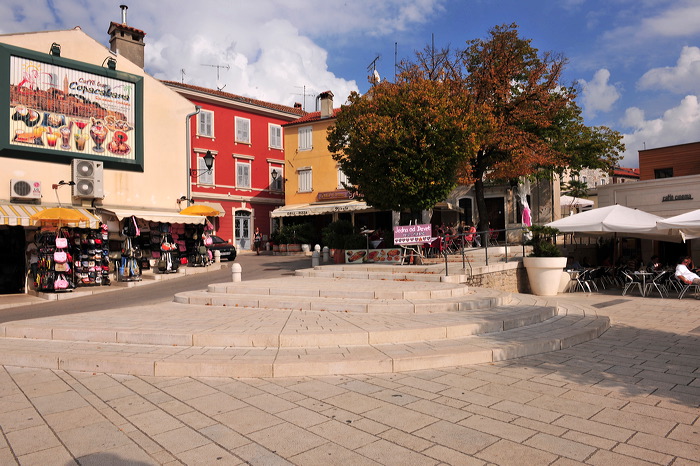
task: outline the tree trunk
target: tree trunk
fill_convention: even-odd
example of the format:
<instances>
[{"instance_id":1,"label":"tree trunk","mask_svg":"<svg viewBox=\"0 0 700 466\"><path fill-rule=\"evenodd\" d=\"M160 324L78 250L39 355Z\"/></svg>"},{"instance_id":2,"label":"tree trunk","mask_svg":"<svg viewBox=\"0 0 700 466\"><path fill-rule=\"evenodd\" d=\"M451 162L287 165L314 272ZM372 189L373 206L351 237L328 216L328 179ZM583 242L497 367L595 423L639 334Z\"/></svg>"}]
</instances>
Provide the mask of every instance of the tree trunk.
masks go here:
<instances>
[{"instance_id":1,"label":"tree trunk","mask_svg":"<svg viewBox=\"0 0 700 466\"><path fill-rule=\"evenodd\" d=\"M489 219L487 208L485 201L485 194L483 178L483 173L479 174L474 184L475 193L477 210L479 219L477 229L480 232L487 232L482 235L482 245L486 245L488 241Z\"/></svg>"}]
</instances>

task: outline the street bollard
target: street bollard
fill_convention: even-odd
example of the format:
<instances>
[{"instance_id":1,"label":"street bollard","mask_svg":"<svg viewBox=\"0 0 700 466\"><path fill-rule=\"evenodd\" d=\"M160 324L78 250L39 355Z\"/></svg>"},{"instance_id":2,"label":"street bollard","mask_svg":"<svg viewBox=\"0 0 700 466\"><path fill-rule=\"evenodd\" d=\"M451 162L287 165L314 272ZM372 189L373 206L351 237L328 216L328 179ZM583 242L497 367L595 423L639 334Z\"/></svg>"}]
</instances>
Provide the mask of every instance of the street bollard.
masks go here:
<instances>
[{"instance_id":1,"label":"street bollard","mask_svg":"<svg viewBox=\"0 0 700 466\"><path fill-rule=\"evenodd\" d=\"M319 262L320 256L319 251L315 250L314 251L312 254L312 268L318 267L319 266Z\"/></svg>"},{"instance_id":2,"label":"street bollard","mask_svg":"<svg viewBox=\"0 0 700 466\"><path fill-rule=\"evenodd\" d=\"M220 257L221 258L220 254L221 254L220 250L214 250L214 262L218 264L218 263L222 262L221 261Z\"/></svg>"},{"instance_id":3,"label":"street bollard","mask_svg":"<svg viewBox=\"0 0 700 466\"><path fill-rule=\"evenodd\" d=\"M232 282L241 282L241 275L242 269L240 264L238 263L234 263L231 268L232 272Z\"/></svg>"},{"instance_id":4,"label":"street bollard","mask_svg":"<svg viewBox=\"0 0 700 466\"><path fill-rule=\"evenodd\" d=\"M328 263L330 259L329 258L329 248L326 246L324 246L322 251L323 251L322 255L322 259L323 263Z\"/></svg>"}]
</instances>

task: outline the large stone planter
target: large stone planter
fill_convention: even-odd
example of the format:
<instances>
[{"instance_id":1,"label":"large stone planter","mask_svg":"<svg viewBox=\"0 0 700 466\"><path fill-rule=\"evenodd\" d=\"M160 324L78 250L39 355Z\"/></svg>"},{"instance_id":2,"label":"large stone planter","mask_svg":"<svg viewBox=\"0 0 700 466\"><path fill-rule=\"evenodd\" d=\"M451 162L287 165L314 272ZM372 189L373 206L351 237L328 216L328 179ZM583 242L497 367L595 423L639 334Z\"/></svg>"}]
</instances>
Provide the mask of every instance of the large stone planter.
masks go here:
<instances>
[{"instance_id":1,"label":"large stone planter","mask_svg":"<svg viewBox=\"0 0 700 466\"><path fill-rule=\"evenodd\" d=\"M345 250L341 249L330 249L330 255L332 259L334 264L340 264L345 263Z\"/></svg>"},{"instance_id":2,"label":"large stone planter","mask_svg":"<svg viewBox=\"0 0 700 466\"><path fill-rule=\"evenodd\" d=\"M566 265L567 257L523 257L523 264L527 271L530 288L533 294L540 296L553 296L557 295L561 281L562 272Z\"/></svg>"}]
</instances>

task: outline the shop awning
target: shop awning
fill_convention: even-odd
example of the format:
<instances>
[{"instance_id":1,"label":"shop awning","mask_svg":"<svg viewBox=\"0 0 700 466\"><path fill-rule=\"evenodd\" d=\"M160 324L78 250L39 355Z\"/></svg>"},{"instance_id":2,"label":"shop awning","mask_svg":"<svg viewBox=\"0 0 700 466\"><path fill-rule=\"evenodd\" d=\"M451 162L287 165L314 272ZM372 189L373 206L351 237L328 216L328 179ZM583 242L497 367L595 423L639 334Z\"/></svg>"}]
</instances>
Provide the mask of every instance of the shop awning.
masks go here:
<instances>
[{"instance_id":1,"label":"shop awning","mask_svg":"<svg viewBox=\"0 0 700 466\"><path fill-rule=\"evenodd\" d=\"M438 203L434 206L433 210L443 210L459 212L463 212L463 209L458 206L446 201L443 201Z\"/></svg>"},{"instance_id":2,"label":"shop awning","mask_svg":"<svg viewBox=\"0 0 700 466\"><path fill-rule=\"evenodd\" d=\"M225 210L221 204L220 203L212 202L197 201L195 205L203 205L208 206L218 211L219 211L219 216L221 217L225 216Z\"/></svg>"},{"instance_id":3,"label":"shop awning","mask_svg":"<svg viewBox=\"0 0 700 466\"><path fill-rule=\"evenodd\" d=\"M288 217L297 216L320 215L326 214L366 210L373 208L364 202L358 201L349 201L351 202L333 203L303 204L289 205L275 209L270 213L271 217Z\"/></svg>"},{"instance_id":4,"label":"shop awning","mask_svg":"<svg viewBox=\"0 0 700 466\"><path fill-rule=\"evenodd\" d=\"M38 222L31 220L31 216L36 214L44 210L55 206L48 206L25 204L0 204L0 225L13 226L39 226ZM77 211L87 217L87 221L81 221L80 223L69 225L81 228L87 228L98 229L102 220L86 209L81 207L66 207Z\"/></svg>"},{"instance_id":5,"label":"shop awning","mask_svg":"<svg viewBox=\"0 0 700 466\"><path fill-rule=\"evenodd\" d=\"M200 216L182 215L177 212L163 211L157 211L129 209L101 209L101 213L115 216L119 220L133 216L148 221L166 223L202 224L206 222L206 217Z\"/></svg>"}]
</instances>

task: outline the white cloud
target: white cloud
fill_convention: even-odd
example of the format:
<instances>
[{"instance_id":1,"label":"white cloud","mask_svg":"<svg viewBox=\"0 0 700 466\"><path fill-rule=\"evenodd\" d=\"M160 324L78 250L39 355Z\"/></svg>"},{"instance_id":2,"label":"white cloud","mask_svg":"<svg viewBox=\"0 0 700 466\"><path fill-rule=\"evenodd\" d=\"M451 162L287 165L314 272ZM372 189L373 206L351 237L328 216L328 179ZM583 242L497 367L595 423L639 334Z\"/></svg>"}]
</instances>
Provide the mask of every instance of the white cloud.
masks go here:
<instances>
[{"instance_id":1,"label":"white cloud","mask_svg":"<svg viewBox=\"0 0 700 466\"><path fill-rule=\"evenodd\" d=\"M612 109L613 105L620 97L620 93L614 85L609 84L610 72L606 69L600 69L594 75L593 79L589 82L582 80L579 81L583 88L583 102L584 114L589 117L593 117L599 112L608 112Z\"/></svg>"},{"instance_id":2,"label":"white cloud","mask_svg":"<svg viewBox=\"0 0 700 466\"><path fill-rule=\"evenodd\" d=\"M696 95L688 95L675 107L668 110L659 118L646 120L644 112L638 108L634 107L627 109L624 119L622 123L633 131L624 135L623 142L626 147L621 166L638 167L638 151L645 148L649 149L698 141L700 133L700 104Z\"/></svg>"},{"instance_id":3,"label":"white cloud","mask_svg":"<svg viewBox=\"0 0 700 466\"><path fill-rule=\"evenodd\" d=\"M630 45L637 46L641 43L648 43L663 38L682 38L700 34L700 3L695 0L686 0L670 2L668 8L657 0L644 5L636 2L634 7L640 10L645 16L632 24L628 24L613 29L604 35L608 40L608 44L612 46L625 46ZM635 18L634 13L628 17Z\"/></svg>"},{"instance_id":4,"label":"white cloud","mask_svg":"<svg viewBox=\"0 0 700 466\"><path fill-rule=\"evenodd\" d=\"M210 88L226 86L224 91L289 105L302 100L302 94L307 93L307 110L314 111L314 95L330 89L336 95L336 105L342 104L350 91L359 89L355 80L339 76L329 69L329 50L369 35L379 37L406 30L428 21L442 11L447 0L365 0L339 1L317 0L266 0L244 1L216 0L166 0L162 2L149 1L135 2L128 9L127 24L146 32L145 43L146 70L157 78L179 81ZM0 6L0 33L24 32L71 28L78 25L87 33L106 46L108 41L106 31L110 21L121 21L121 13L117 3L107 0L4 0ZM336 61L351 62L357 57L333 57ZM218 69L204 65L222 65L230 68ZM364 72L367 63L363 62L357 66Z\"/></svg>"},{"instance_id":5,"label":"white cloud","mask_svg":"<svg viewBox=\"0 0 700 466\"><path fill-rule=\"evenodd\" d=\"M679 57L675 67L671 67L655 68L648 71L642 76L638 82L639 89L660 89L667 90L678 93L700 93L700 48L692 46L684 46Z\"/></svg>"}]
</instances>

